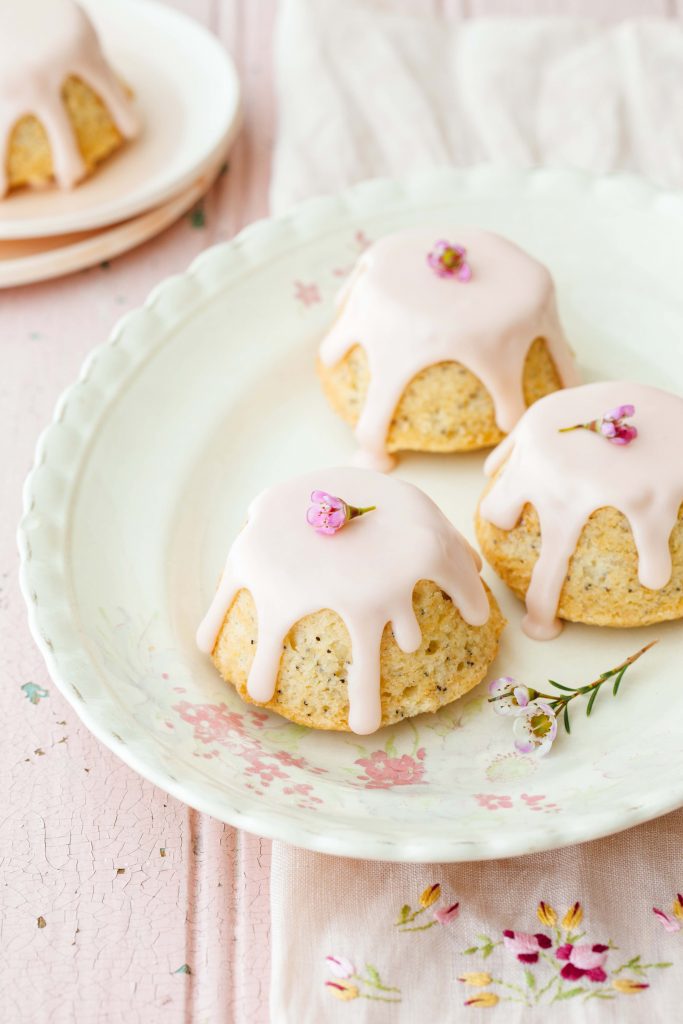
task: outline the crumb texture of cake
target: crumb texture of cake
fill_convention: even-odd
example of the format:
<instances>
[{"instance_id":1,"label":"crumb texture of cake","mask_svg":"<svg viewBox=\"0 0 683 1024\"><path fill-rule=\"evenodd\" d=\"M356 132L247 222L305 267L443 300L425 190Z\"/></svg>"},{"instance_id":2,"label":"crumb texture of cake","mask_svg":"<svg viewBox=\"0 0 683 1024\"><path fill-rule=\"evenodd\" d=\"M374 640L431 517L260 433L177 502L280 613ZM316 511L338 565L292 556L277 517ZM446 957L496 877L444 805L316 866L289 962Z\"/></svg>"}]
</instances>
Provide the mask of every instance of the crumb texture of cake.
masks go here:
<instances>
[{"instance_id":1,"label":"crumb texture of cake","mask_svg":"<svg viewBox=\"0 0 683 1024\"><path fill-rule=\"evenodd\" d=\"M527 601L523 630L536 639L550 639L560 631L562 619L601 626L636 627L683 617L683 462L674 440L683 429L683 398L659 389L629 382L601 382L561 391L544 398L529 409L512 433L490 455L484 468L491 479L480 502L476 524L478 540L486 559L516 594ZM576 424L593 422L624 402L634 406L632 420L639 434L629 444L619 445L591 429L563 430Z\"/></svg>"},{"instance_id":2,"label":"crumb texture of cake","mask_svg":"<svg viewBox=\"0 0 683 1024\"><path fill-rule=\"evenodd\" d=\"M54 179L61 188L70 189L93 170L95 165L139 133L139 119L130 95L107 63L94 28L86 12L72 0L23 0L0 4L0 197L22 185L42 185Z\"/></svg>"},{"instance_id":3,"label":"crumb texture of cake","mask_svg":"<svg viewBox=\"0 0 683 1024\"><path fill-rule=\"evenodd\" d=\"M211 655L220 673L246 699L263 705L294 721L316 728L371 733L381 726L440 707L462 695L483 679L495 655L505 620L479 575L481 560L428 496L412 485L362 468L324 469L268 489L251 504L247 522L233 544L218 590L196 636L199 648ZM305 520L311 494L315 489L343 497L350 505L377 508L349 522L334 535L321 535Z\"/></svg>"},{"instance_id":4,"label":"crumb texture of cake","mask_svg":"<svg viewBox=\"0 0 683 1024\"><path fill-rule=\"evenodd\" d=\"M380 470L392 466L390 453L407 449L442 452L471 450L496 444L511 430L530 404L558 388L578 384L576 364L559 322L553 280L546 268L511 242L495 234L472 228L454 229L450 235L465 247L472 277L466 281L437 275L427 258L436 238L434 229L407 229L379 240L364 253L339 296L336 319L320 345L318 368L324 391L333 408L354 427L359 446L359 462Z\"/></svg>"}]
</instances>

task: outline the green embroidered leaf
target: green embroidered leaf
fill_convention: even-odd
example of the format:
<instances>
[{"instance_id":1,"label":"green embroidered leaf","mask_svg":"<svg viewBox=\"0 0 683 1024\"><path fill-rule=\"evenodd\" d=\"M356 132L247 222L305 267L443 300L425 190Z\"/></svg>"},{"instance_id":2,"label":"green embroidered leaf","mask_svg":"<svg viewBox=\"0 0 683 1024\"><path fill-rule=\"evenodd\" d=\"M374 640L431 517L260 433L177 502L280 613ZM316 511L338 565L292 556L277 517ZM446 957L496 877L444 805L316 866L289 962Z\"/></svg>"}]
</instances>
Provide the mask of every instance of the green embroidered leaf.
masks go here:
<instances>
[{"instance_id":1,"label":"green embroidered leaf","mask_svg":"<svg viewBox=\"0 0 683 1024\"><path fill-rule=\"evenodd\" d=\"M411 912L411 907L408 905L404 905L401 909L399 914L399 918L396 924L404 924L409 920Z\"/></svg>"},{"instance_id":2,"label":"green embroidered leaf","mask_svg":"<svg viewBox=\"0 0 683 1024\"><path fill-rule=\"evenodd\" d=\"M479 951L479 947L477 946L472 946L462 951L463 955L470 955L475 953Z\"/></svg>"},{"instance_id":3,"label":"green embroidered leaf","mask_svg":"<svg viewBox=\"0 0 683 1024\"><path fill-rule=\"evenodd\" d=\"M366 971L369 977L374 984L379 985L381 984L381 978L379 973L373 965L366 963Z\"/></svg>"},{"instance_id":4,"label":"green embroidered leaf","mask_svg":"<svg viewBox=\"0 0 683 1024\"><path fill-rule=\"evenodd\" d=\"M534 989L536 985L536 980L533 972L527 969L524 973L527 986L531 989Z\"/></svg>"},{"instance_id":5,"label":"green embroidered leaf","mask_svg":"<svg viewBox=\"0 0 683 1024\"><path fill-rule=\"evenodd\" d=\"M655 968L667 968L673 966L673 962L658 962L651 965L651 966Z\"/></svg>"},{"instance_id":6,"label":"green embroidered leaf","mask_svg":"<svg viewBox=\"0 0 683 1024\"><path fill-rule=\"evenodd\" d=\"M490 943L487 945L482 947L482 954L484 959L486 959L490 956L493 951L494 947L494 943Z\"/></svg>"},{"instance_id":7,"label":"green embroidered leaf","mask_svg":"<svg viewBox=\"0 0 683 1024\"><path fill-rule=\"evenodd\" d=\"M582 987L575 987L570 989L558 992L555 997L555 1000L564 1000L572 998L578 995L582 994L587 990Z\"/></svg>"}]
</instances>

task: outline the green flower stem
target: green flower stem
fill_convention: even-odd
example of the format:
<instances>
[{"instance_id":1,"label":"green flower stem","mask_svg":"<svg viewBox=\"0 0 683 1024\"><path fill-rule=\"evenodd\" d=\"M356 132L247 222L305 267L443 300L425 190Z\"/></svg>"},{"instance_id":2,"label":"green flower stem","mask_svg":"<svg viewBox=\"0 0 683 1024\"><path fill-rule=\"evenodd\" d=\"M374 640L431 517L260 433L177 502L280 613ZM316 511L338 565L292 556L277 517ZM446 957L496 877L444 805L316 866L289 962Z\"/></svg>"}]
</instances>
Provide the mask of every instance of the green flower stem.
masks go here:
<instances>
[{"instance_id":1,"label":"green flower stem","mask_svg":"<svg viewBox=\"0 0 683 1024\"><path fill-rule=\"evenodd\" d=\"M385 986L380 982L375 982L361 975L358 974L351 976L356 980L371 987L375 988L381 991L390 992L395 992L400 993L401 989L397 987Z\"/></svg>"},{"instance_id":2,"label":"green flower stem","mask_svg":"<svg viewBox=\"0 0 683 1024\"><path fill-rule=\"evenodd\" d=\"M349 519L353 519L371 511L376 510L376 506L360 507L348 506L349 510Z\"/></svg>"},{"instance_id":3,"label":"green flower stem","mask_svg":"<svg viewBox=\"0 0 683 1024\"><path fill-rule=\"evenodd\" d=\"M399 931L404 932L414 932L426 930L434 926L437 923L434 919L426 924L418 926L412 927L399 927Z\"/></svg>"},{"instance_id":4,"label":"green flower stem","mask_svg":"<svg viewBox=\"0 0 683 1024\"><path fill-rule=\"evenodd\" d=\"M401 998L393 998L385 997L367 993L359 993L360 998L364 998L370 1000L377 1001L381 1001L387 1003L395 1003L393 1004L401 1003Z\"/></svg>"}]
</instances>

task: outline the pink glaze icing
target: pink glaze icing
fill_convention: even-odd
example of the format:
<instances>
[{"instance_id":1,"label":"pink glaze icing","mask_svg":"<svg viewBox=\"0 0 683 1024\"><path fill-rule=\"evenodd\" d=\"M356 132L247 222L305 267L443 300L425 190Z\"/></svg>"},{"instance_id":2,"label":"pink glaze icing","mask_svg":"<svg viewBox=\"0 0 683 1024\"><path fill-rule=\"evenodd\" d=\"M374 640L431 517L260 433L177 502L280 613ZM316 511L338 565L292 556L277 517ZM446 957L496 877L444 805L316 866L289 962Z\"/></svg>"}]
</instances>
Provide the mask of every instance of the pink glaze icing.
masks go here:
<instances>
[{"instance_id":1,"label":"pink glaze icing","mask_svg":"<svg viewBox=\"0 0 683 1024\"><path fill-rule=\"evenodd\" d=\"M62 87L67 77L74 75L89 85L105 104L122 135L127 138L135 137L139 129L138 119L133 105L105 59L95 31L86 13L73 0L4 0L0 5L0 197L8 188L6 164L8 145L13 128L22 117L32 113L37 117L47 132L52 152L55 179L62 188L71 188L84 176L86 169L61 97Z\"/></svg>"},{"instance_id":2,"label":"pink glaze icing","mask_svg":"<svg viewBox=\"0 0 683 1024\"><path fill-rule=\"evenodd\" d=\"M197 634L198 647L211 654L225 616L239 589L247 588L256 604L259 640L248 680L248 692L254 700L265 703L273 697L284 639L293 625L304 616L328 607L341 615L351 637L352 662L348 667L349 727L356 733L369 734L380 726L380 643L386 623L391 622L397 644L406 652L414 652L421 644L421 632L412 607L413 588L420 579L432 580L448 594L467 623L481 627L489 618L489 601L479 575L481 560L428 496L413 485L367 470L350 467L320 470L269 488L251 503L247 523L232 545L219 587ZM376 510L355 519L333 536L321 536L305 520L311 492L320 488L356 506L377 505Z\"/></svg>"},{"instance_id":3,"label":"pink glaze icing","mask_svg":"<svg viewBox=\"0 0 683 1024\"><path fill-rule=\"evenodd\" d=\"M672 571L669 540L683 497L683 461L675 439L683 432L683 398L655 388L627 382L600 382L553 393L531 406L509 436L488 457L484 469L489 477L502 470L479 507L482 518L507 531L516 525L526 502L533 505L539 517L542 544L526 596L527 613L523 623L524 632L536 639L551 639L562 628L556 613L569 562L589 515L601 507L613 507L622 512L630 524L638 554L640 584L655 591L667 585ZM634 404L638 436L629 446L616 446L598 434L583 429L561 434L560 428L591 421L622 403Z\"/></svg>"},{"instance_id":4,"label":"pink glaze icing","mask_svg":"<svg viewBox=\"0 0 683 1024\"><path fill-rule=\"evenodd\" d=\"M386 449L386 438L397 403L412 378L430 365L447 361L461 362L483 383L493 399L497 425L508 433L526 409L523 393L523 369L528 348L537 337L545 338L563 384L569 386L579 382L574 360L558 319L553 281L547 269L511 242L495 234L473 228L406 229L382 239L366 250L338 298L338 317L319 347L322 364L333 367L357 343L366 351L370 377L368 393L356 430L360 463L385 471L394 464ZM426 262L435 241L443 237L466 248L472 276L468 283L439 276Z\"/></svg>"}]
</instances>

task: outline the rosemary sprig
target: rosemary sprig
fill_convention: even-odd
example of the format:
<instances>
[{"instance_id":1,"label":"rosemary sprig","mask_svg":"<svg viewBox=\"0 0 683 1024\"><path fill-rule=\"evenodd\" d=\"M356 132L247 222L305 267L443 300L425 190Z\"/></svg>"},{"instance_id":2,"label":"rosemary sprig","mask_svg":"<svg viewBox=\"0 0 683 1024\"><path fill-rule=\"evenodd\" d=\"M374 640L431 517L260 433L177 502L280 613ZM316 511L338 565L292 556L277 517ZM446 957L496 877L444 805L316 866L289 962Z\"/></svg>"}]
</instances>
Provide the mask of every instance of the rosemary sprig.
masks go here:
<instances>
[{"instance_id":1,"label":"rosemary sprig","mask_svg":"<svg viewBox=\"0 0 683 1024\"><path fill-rule=\"evenodd\" d=\"M561 693L549 694L534 690L529 690L531 699L541 698L547 701L558 719L562 718L567 733L571 732L569 713L569 705L571 701L580 696L590 695L586 708L586 713L589 717L602 686L609 680L613 679L612 695L616 696L626 671L659 641L654 640L627 658L617 666L601 674L594 680L584 685L576 687L567 686L551 679L547 682ZM511 690L488 699L495 701L511 695L513 691Z\"/></svg>"}]
</instances>

